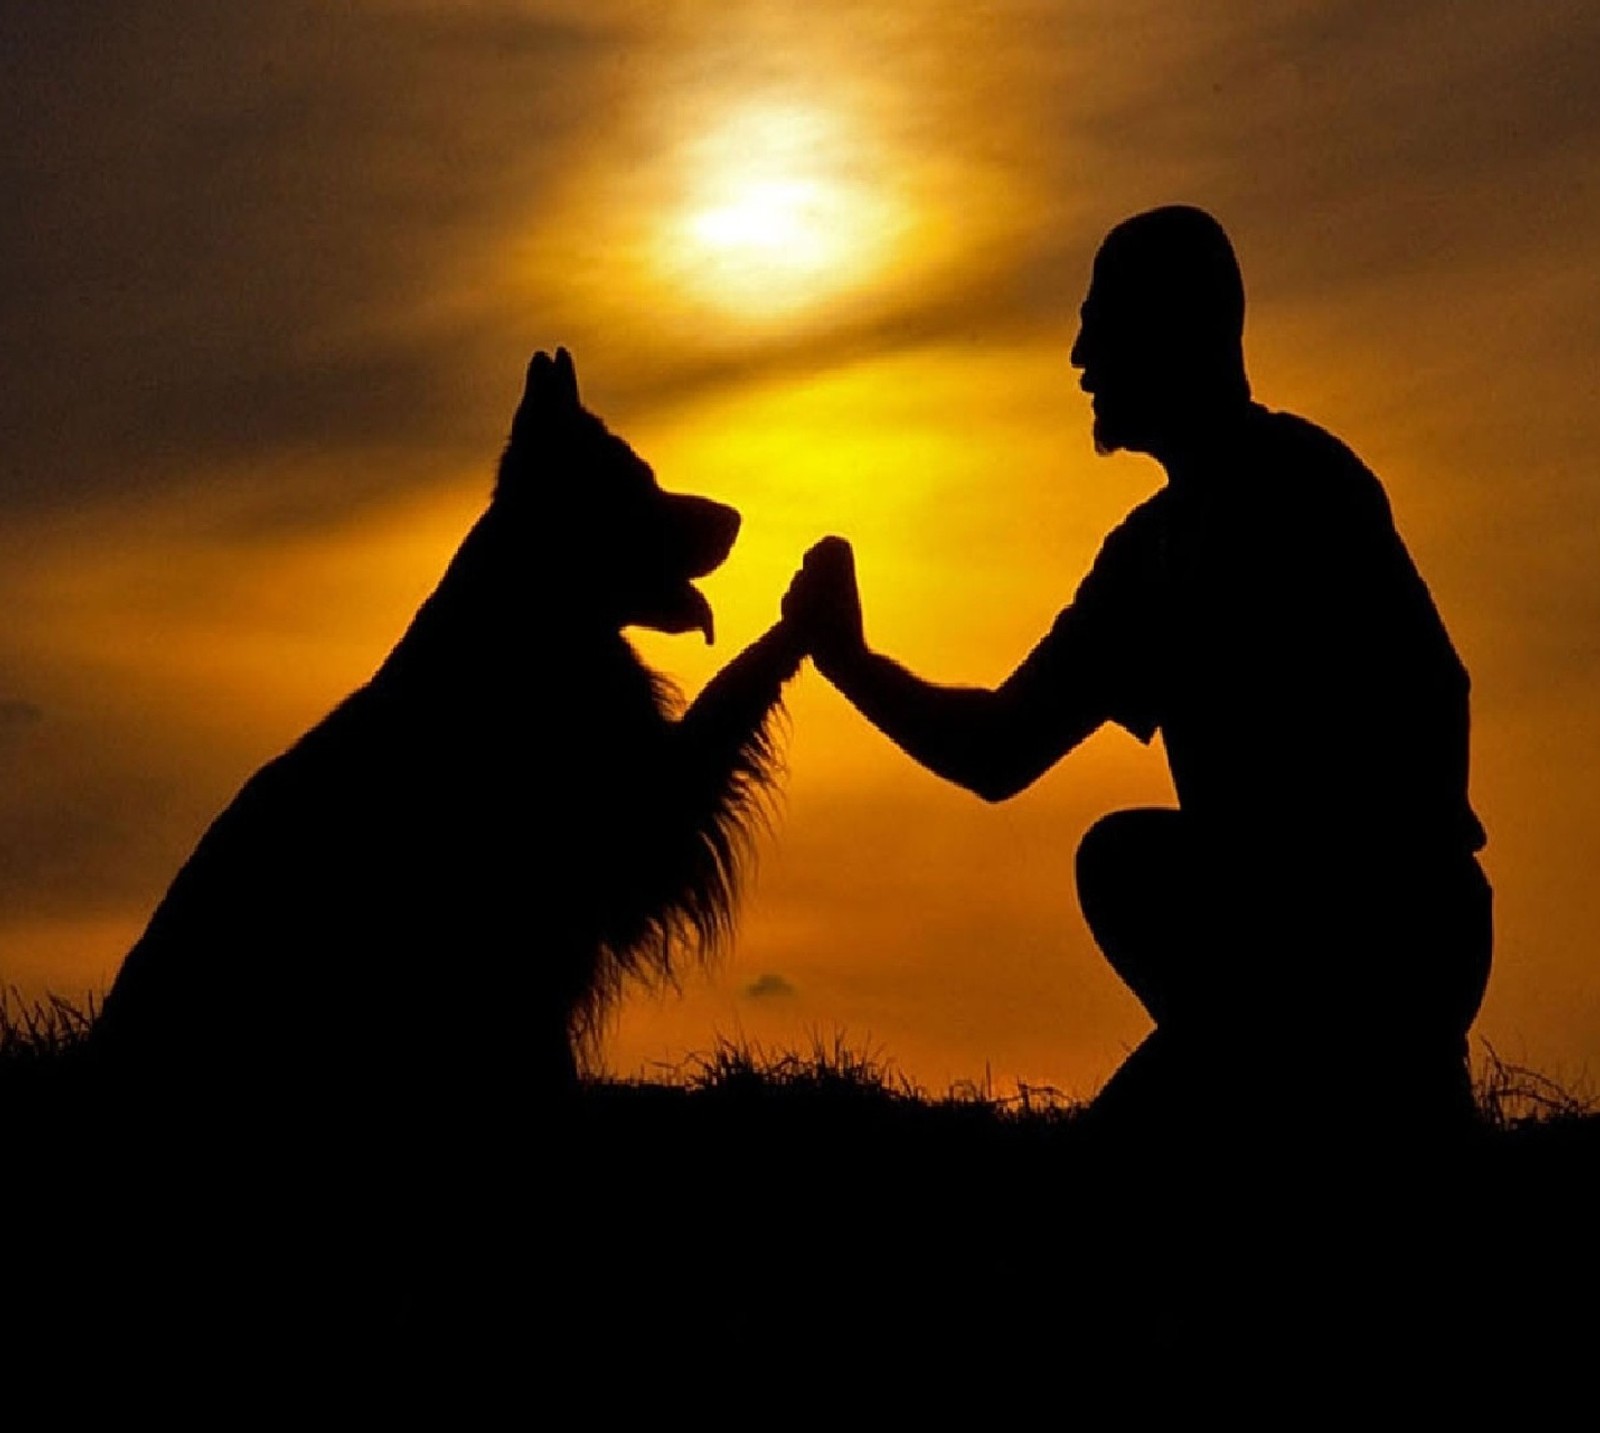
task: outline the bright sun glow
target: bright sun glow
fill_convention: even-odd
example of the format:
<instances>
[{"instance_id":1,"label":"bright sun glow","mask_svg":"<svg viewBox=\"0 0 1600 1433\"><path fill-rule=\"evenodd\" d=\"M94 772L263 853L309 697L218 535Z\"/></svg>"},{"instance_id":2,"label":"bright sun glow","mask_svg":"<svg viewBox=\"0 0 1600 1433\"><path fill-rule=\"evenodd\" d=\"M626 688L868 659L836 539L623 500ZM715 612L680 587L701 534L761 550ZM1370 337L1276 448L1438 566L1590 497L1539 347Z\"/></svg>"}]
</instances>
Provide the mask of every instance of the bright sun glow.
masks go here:
<instances>
[{"instance_id":1,"label":"bright sun glow","mask_svg":"<svg viewBox=\"0 0 1600 1433\"><path fill-rule=\"evenodd\" d=\"M837 115L798 105L769 104L742 108L701 134L685 158L685 201L663 245L663 264L688 291L724 310L754 319L786 317L837 296L881 269L903 225L894 203L868 180L869 163L860 141Z\"/></svg>"},{"instance_id":2,"label":"bright sun glow","mask_svg":"<svg viewBox=\"0 0 1600 1433\"><path fill-rule=\"evenodd\" d=\"M710 248L724 251L763 250L775 258L787 252L801 258L807 249L817 249L821 236L818 220L827 205L828 194L822 185L811 181L771 180L750 184L745 192L723 207L706 210L692 218L692 234Z\"/></svg>"}]
</instances>

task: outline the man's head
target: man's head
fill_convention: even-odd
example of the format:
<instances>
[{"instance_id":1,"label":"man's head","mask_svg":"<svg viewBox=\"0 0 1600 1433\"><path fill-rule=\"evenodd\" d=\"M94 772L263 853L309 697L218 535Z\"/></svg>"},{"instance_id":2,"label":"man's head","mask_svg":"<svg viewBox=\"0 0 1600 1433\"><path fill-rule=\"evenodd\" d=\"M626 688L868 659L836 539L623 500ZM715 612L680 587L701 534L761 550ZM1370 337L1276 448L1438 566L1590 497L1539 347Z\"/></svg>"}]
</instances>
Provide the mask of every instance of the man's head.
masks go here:
<instances>
[{"instance_id":1,"label":"man's head","mask_svg":"<svg viewBox=\"0 0 1600 1433\"><path fill-rule=\"evenodd\" d=\"M1207 212L1188 206L1167 206L1136 215L1113 228L1098 251L1070 362L1084 370L1081 385L1093 398L1095 444L1101 453L1125 448L1154 453L1200 418L1249 401L1242 351L1244 289L1238 262L1224 229Z\"/></svg>"}]
</instances>

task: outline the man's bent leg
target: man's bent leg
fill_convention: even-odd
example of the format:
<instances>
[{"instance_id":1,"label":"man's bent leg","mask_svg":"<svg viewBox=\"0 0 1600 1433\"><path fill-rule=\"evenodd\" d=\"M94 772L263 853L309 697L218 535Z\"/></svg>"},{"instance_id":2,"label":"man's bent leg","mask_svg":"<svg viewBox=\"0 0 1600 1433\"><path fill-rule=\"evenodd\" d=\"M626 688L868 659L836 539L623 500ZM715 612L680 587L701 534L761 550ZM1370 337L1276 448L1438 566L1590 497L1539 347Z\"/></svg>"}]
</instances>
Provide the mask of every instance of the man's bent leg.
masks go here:
<instances>
[{"instance_id":1,"label":"man's bent leg","mask_svg":"<svg viewBox=\"0 0 1600 1433\"><path fill-rule=\"evenodd\" d=\"M1168 809L1113 812L1088 831L1077 857L1079 896L1090 929L1109 962L1157 1022L1156 1031L1108 1084L1095 1104L1139 1120L1162 1105L1174 1119L1183 1100L1247 1102L1271 1123L1312 1129L1343 1121L1365 1129L1387 1117L1409 1127L1459 1125L1472 1109L1464 1036L1485 993L1491 940L1491 893L1475 861L1383 868L1306 846L1296 839L1201 839L1186 816Z\"/></svg>"},{"instance_id":2,"label":"man's bent leg","mask_svg":"<svg viewBox=\"0 0 1600 1433\"><path fill-rule=\"evenodd\" d=\"M1489 975L1493 940L1492 890L1476 860L1466 856L1434 863L1408 863L1372 878L1366 927L1350 939L1348 953L1356 967L1358 994L1378 1047L1374 1084L1381 1082L1391 1117L1410 1130L1422 1125L1459 1128L1475 1119L1475 1108L1467 1057L1467 1034L1483 1000Z\"/></svg>"},{"instance_id":3,"label":"man's bent leg","mask_svg":"<svg viewBox=\"0 0 1600 1433\"><path fill-rule=\"evenodd\" d=\"M1214 1005L1215 955L1200 866L1187 819L1175 809L1147 808L1114 812L1094 824L1079 846L1076 863L1078 894L1085 918L1102 954L1158 1025L1097 1094L1090 1112L1091 1123L1102 1130L1144 1135L1169 1135L1193 1129L1215 1092L1206 1073L1232 1042L1205 1013Z\"/></svg>"},{"instance_id":4,"label":"man's bent leg","mask_svg":"<svg viewBox=\"0 0 1600 1433\"><path fill-rule=\"evenodd\" d=\"M1179 1017L1201 974L1194 961L1197 876L1186 820L1179 811L1159 807L1114 812L1092 825L1077 850L1076 872L1079 901L1090 931L1112 967L1159 1026Z\"/></svg>"}]
</instances>

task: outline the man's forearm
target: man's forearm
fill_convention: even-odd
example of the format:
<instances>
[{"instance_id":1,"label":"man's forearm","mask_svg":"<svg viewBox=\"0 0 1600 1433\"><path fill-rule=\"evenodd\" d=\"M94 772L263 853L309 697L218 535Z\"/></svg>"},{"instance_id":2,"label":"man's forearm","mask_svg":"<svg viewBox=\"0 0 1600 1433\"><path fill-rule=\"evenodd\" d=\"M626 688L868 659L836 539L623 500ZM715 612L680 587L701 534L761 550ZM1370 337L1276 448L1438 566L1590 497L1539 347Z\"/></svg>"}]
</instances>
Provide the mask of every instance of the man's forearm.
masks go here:
<instances>
[{"instance_id":1,"label":"man's forearm","mask_svg":"<svg viewBox=\"0 0 1600 1433\"><path fill-rule=\"evenodd\" d=\"M877 727L911 757L936 774L993 802L1020 792L1099 725L1101 718L1086 704L1062 699L1063 687L1045 662L1046 646L1043 642L998 690L940 686L923 680L867 647L851 548L845 539L828 536L810 548L783 601L783 612L805 635L817 668Z\"/></svg>"},{"instance_id":2,"label":"man's forearm","mask_svg":"<svg viewBox=\"0 0 1600 1433\"><path fill-rule=\"evenodd\" d=\"M923 680L889 658L863 648L832 660L818 660L819 669L872 724L917 762L938 775L989 800L1002 800L1025 784L1007 759L1002 703L995 693L986 689L942 686Z\"/></svg>"}]
</instances>

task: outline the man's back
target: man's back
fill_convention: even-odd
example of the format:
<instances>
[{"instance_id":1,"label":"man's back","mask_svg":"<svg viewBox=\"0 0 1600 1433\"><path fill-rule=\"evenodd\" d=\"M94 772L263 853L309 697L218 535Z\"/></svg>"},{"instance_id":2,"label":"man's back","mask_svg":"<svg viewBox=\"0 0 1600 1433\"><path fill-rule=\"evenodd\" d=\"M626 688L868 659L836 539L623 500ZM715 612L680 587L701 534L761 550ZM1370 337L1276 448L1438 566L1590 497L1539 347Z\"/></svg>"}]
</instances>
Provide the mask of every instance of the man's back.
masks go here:
<instances>
[{"instance_id":1,"label":"man's back","mask_svg":"<svg viewBox=\"0 0 1600 1433\"><path fill-rule=\"evenodd\" d=\"M1379 481L1345 446L1309 422L1252 405L1219 446L1217 461L1144 502L1108 538L1097 561L1045 644L1063 649L1050 662L1062 684L1098 686L1107 717L1147 741L1160 729L1183 810L1206 827L1278 841L1290 835L1341 855L1468 852L1483 846L1483 833L1467 801L1468 680L1428 592L1396 530Z\"/></svg>"}]
</instances>

